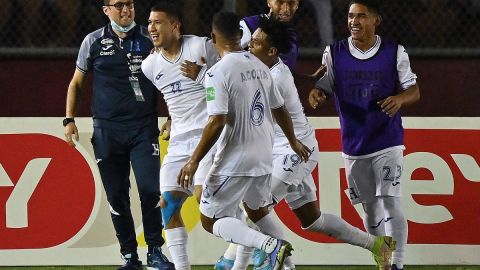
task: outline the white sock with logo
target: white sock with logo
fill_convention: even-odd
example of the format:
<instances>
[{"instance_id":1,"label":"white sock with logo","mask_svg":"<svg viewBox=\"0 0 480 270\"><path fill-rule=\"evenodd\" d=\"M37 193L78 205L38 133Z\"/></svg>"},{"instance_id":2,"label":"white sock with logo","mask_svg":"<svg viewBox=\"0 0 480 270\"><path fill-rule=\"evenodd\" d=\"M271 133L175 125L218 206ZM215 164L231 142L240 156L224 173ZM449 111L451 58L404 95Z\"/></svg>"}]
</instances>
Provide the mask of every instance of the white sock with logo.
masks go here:
<instances>
[{"instance_id":1,"label":"white sock with logo","mask_svg":"<svg viewBox=\"0 0 480 270\"><path fill-rule=\"evenodd\" d=\"M266 233L278 239L284 239L284 236L282 228L280 223L274 219L273 215L270 213L255 223L260 229L261 231ZM285 265L291 268L294 268L295 266L292 261L291 256L285 258Z\"/></svg>"},{"instance_id":2,"label":"white sock with logo","mask_svg":"<svg viewBox=\"0 0 480 270\"><path fill-rule=\"evenodd\" d=\"M245 223L235 218L231 217L225 217L214 222L213 228L213 234L224 239L225 241L234 243L250 247L258 248L264 250L269 247L270 244L267 244L271 238L270 236L266 235L248 227ZM274 241L276 246L276 239L275 241ZM271 249L273 250L275 246Z\"/></svg>"},{"instance_id":3,"label":"white sock with logo","mask_svg":"<svg viewBox=\"0 0 480 270\"><path fill-rule=\"evenodd\" d=\"M167 229L164 230L167 245L176 270L190 270L191 268L189 263L188 256L186 248L187 242L187 238L188 236L185 227L177 227L179 228Z\"/></svg>"},{"instance_id":4,"label":"white sock with logo","mask_svg":"<svg viewBox=\"0 0 480 270\"><path fill-rule=\"evenodd\" d=\"M344 220L334 215L322 213L320 217L308 227L303 229L305 230L323 233L350 244L362 247L368 249L372 248L375 240L375 236L369 234L351 225Z\"/></svg>"},{"instance_id":5,"label":"white sock with logo","mask_svg":"<svg viewBox=\"0 0 480 270\"><path fill-rule=\"evenodd\" d=\"M405 250L407 242L408 234L408 224L406 219L404 213L400 197L385 197L383 199L386 217L385 220L385 227L386 235L391 236L396 240L396 249L392 255L392 264L396 264L398 268L402 269L405 255Z\"/></svg>"},{"instance_id":6,"label":"white sock with logo","mask_svg":"<svg viewBox=\"0 0 480 270\"><path fill-rule=\"evenodd\" d=\"M377 197L376 199L370 202L364 204L364 218L363 216L364 227L369 233L378 236L385 236L385 222L384 224L385 213L382 199Z\"/></svg>"}]
</instances>

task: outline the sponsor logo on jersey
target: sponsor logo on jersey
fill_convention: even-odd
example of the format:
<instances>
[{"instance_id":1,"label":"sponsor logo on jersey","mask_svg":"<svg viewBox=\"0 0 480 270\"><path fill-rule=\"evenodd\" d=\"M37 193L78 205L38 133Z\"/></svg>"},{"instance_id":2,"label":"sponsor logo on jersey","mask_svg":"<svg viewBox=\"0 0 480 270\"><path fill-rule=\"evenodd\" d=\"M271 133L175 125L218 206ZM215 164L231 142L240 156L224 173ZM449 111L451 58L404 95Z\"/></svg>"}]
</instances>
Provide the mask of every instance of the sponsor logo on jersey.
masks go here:
<instances>
[{"instance_id":1,"label":"sponsor logo on jersey","mask_svg":"<svg viewBox=\"0 0 480 270\"><path fill-rule=\"evenodd\" d=\"M113 45L107 45L101 48L103 49L101 50L105 51L110 50L108 49L112 48Z\"/></svg>"},{"instance_id":2,"label":"sponsor logo on jersey","mask_svg":"<svg viewBox=\"0 0 480 270\"><path fill-rule=\"evenodd\" d=\"M213 87L208 87L207 90L207 101L211 101L215 100L215 88Z\"/></svg>"},{"instance_id":3,"label":"sponsor logo on jersey","mask_svg":"<svg viewBox=\"0 0 480 270\"><path fill-rule=\"evenodd\" d=\"M113 39L107 38L103 39L101 41L102 46L103 45L114 44L114 43Z\"/></svg>"}]
</instances>

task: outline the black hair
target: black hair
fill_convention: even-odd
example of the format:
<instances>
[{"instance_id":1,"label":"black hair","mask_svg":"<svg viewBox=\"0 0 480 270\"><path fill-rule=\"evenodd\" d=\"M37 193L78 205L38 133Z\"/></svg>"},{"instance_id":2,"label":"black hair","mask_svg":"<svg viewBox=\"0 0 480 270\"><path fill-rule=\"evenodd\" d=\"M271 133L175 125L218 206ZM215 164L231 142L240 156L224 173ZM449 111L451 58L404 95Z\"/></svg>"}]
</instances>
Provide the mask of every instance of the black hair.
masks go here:
<instances>
[{"instance_id":1,"label":"black hair","mask_svg":"<svg viewBox=\"0 0 480 270\"><path fill-rule=\"evenodd\" d=\"M379 15L381 15L381 5L379 0L350 0L350 2L349 7L354 4L360 4L365 6L369 9L368 10L376 13Z\"/></svg>"},{"instance_id":2,"label":"black hair","mask_svg":"<svg viewBox=\"0 0 480 270\"><path fill-rule=\"evenodd\" d=\"M156 1L154 5L152 6L151 11L152 12L163 12L167 14L167 16L181 23L183 19L182 16L181 8L178 4L171 0L163 0L161 1Z\"/></svg>"},{"instance_id":3,"label":"black hair","mask_svg":"<svg viewBox=\"0 0 480 270\"><path fill-rule=\"evenodd\" d=\"M274 47L282 54L288 53L292 49L291 39L291 35L288 29L288 24L280 21L272 17L271 18L261 17L259 23L259 27L268 37L268 41L272 47Z\"/></svg>"},{"instance_id":4,"label":"black hair","mask_svg":"<svg viewBox=\"0 0 480 270\"><path fill-rule=\"evenodd\" d=\"M240 21L240 17L236 14L232 12L222 11L223 12L216 13L213 18L212 25L224 38L232 40L239 38L239 34L241 37Z\"/></svg>"}]
</instances>

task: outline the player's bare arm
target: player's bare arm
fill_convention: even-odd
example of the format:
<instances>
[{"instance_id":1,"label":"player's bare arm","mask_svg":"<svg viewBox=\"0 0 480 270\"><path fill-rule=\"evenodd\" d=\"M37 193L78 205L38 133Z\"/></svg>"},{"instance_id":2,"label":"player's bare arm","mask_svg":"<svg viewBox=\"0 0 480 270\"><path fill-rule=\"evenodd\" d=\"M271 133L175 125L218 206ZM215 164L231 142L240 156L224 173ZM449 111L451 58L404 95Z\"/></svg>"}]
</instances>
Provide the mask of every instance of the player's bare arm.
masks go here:
<instances>
[{"instance_id":1,"label":"player's bare arm","mask_svg":"<svg viewBox=\"0 0 480 270\"><path fill-rule=\"evenodd\" d=\"M308 161L311 151L309 148L299 141L296 137L293 129L293 125L291 120L290 115L284 106L280 107L281 108L272 109L272 114L286 136L293 150L301 157L302 161Z\"/></svg>"},{"instance_id":2,"label":"player's bare arm","mask_svg":"<svg viewBox=\"0 0 480 270\"><path fill-rule=\"evenodd\" d=\"M327 97L325 93L322 89L313 88L310 92L309 94L308 101L310 106L314 109L315 109L326 101Z\"/></svg>"},{"instance_id":3,"label":"player's bare arm","mask_svg":"<svg viewBox=\"0 0 480 270\"><path fill-rule=\"evenodd\" d=\"M73 118L75 117L79 102L82 95L83 86L85 79L85 73L81 72L80 70L76 69L74 73L73 77L68 87L66 106L66 118ZM70 146L75 147L76 145L73 140L78 141L79 137L78 130L75 122L69 122L65 127L64 135L67 142Z\"/></svg>"},{"instance_id":4,"label":"player's bare arm","mask_svg":"<svg viewBox=\"0 0 480 270\"><path fill-rule=\"evenodd\" d=\"M385 113L390 117L394 116L399 110L403 106L412 104L416 102L420 99L420 93L419 89L418 84L414 84L416 85L411 86L397 95L388 97L384 99L377 102L380 106L383 112Z\"/></svg>"},{"instance_id":5,"label":"player's bare arm","mask_svg":"<svg viewBox=\"0 0 480 270\"><path fill-rule=\"evenodd\" d=\"M182 187L187 188L191 185L193 181L193 177L198 167L199 163L216 142L218 139L226 123L227 115L213 115L209 116L208 121L203 131L201 139L188 162L184 165L177 177L177 183L181 185Z\"/></svg>"}]
</instances>

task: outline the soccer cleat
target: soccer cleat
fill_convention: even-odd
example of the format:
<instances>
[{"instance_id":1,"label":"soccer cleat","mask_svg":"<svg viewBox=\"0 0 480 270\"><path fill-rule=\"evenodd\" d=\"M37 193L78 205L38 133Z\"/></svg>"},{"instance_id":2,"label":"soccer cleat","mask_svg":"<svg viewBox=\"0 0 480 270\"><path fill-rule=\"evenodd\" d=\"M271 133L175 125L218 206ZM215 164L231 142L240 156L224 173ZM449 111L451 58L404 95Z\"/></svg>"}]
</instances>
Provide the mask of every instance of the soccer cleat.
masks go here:
<instances>
[{"instance_id":1,"label":"soccer cleat","mask_svg":"<svg viewBox=\"0 0 480 270\"><path fill-rule=\"evenodd\" d=\"M290 243L284 240L277 239L277 244L274 250L270 254L265 253L266 255L260 265L254 266L254 270L281 270L283 266L285 258L291 255L291 252L293 249Z\"/></svg>"},{"instance_id":2,"label":"soccer cleat","mask_svg":"<svg viewBox=\"0 0 480 270\"><path fill-rule=\"evenodd\" d=\"M135 253L130 253L128 254L122 255L122 258L125 262L125 264L119 268L117 269L120 270L142 270L142 263L139 259L137 254Z\"/></svg>"},{"instance_id":3,"label":"soccer cleat","mask_svg":"<svg viewBox=\"0 0 480 270\"><path fill-rule=\"evenodd\" d=\"M296 270L296 269L294 266L293 268L286 265L284 265L283 270Z\"/></svg>"},{"instance_id":4,"label":"soccer cleat","mask_svg":"<svg viewBox=\"0 0 480 270\"><path fill-rule=\"evenodd\" d=\"M393 264L391 268L391 270L403 270L403 268L398 268L396 264Z\"/></svg>"},{"instance_id":5,"label":"soccer cleat","mask_svg":"<svg viewBox=\"0 0 480 270\"><path fill-rule=\"evenodd\" d=\"M371 251L373 255L374 259L380 270L391 270L391 263L392 253L396 247L396 241L392 237L388 236L377 236L375 240L374 245Z\"/></svg>"},{"instance_id":6,"label":"soccer cleat","mask_svg":"<svg viewBox=\"0 0 480 270\"><path fill-rule=\"evenodd\" d=\"M266 252L260 249L255 248L252 255L253 269L253 270L257 270L258 267L261 266L265 259L268 255Z\"/></svg>"},{"instance_id":7,"label":"soccer cleat","mask_svg":"<svg viewBox=\"0 0 480 270\"><path fill-rule=\"evenodd\" d=\"M214 266L214 269L217 270L230 270L232 269L234 264L234 260L231 260L227 259L223 256L221 256L219 260L218 260Z\"/></svg>"},{"instance_id":8,"label":"soccer cleat","mask_svg":"<svg viewBox=\"0 0 480 270\"><path fill-rule=\"evenodd\" d=\"M169 262L167 258L162 252L161 247L156 247L152 248L151 253L147 253L147 269L150 270L175 270L175 267L173 263Z\"/></svg>"}]
</instances>

